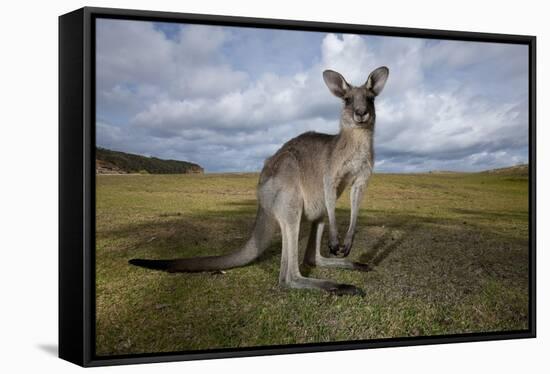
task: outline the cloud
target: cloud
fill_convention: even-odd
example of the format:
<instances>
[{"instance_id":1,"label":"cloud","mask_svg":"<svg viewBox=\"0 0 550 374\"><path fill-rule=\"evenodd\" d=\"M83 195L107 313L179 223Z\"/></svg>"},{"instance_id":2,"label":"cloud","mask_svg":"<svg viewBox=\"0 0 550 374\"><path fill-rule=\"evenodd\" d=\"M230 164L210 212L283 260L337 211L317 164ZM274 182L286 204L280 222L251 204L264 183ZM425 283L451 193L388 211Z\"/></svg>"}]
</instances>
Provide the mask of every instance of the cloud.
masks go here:
<instances>
[{"instance_id":1,"label":"cloud","mask_svg":"<svg viewBox=\"0 0 550 374\"><path fill-rule=\"evenodd\" d=\"M161 100L215 97L243 86L247 81L247 74L231 67L225 60L220 50L226 39L226 34L221 27L193 25L178 27L173 40L169 38L151 22L99 19L97 25L97 97L99 114L103 117L120 117L125 120L133 114Z\"/></svg>"},{"instance_id":2,"label":"cloud","mask_svg":"<svg viewBox=\"0 0 550 374\"><path fill-rule=\"evenodd\" d=\"M191 25L162 25L137 21L99 20L97 38L98 70L97 133L98 145L125 151L197 162L210 171L245 171L260 170L264 160L289 139L305 131L337 133L340 102L325 88L321 72L328 68L341 72L351 84L359 85L365 82L370 71L383 64L390 68L390 78L383 93L377 100L376 169L384 171L424 171L437 169L479 170L527 161L528 142L527 49L516 45L316 33Z\"/></svg>"},{"instance_id":3,"label":"cloud","mask_svg":"<svg viewBox=\"0 0 550 374\"><path fill-rule=\"evenodd\" d=\"M287 77L280 77L272 75L264 75L261 79L249 85L247 89L240 91L234 91L215 98L204 98L180 100L168 100L155 103L131 119L132 124L138 127L148 129L152 135L161 136L174 136L186 131L191 128L206 126L211 129L222 131L252 131L264 129L306 119L325 118L333 119L336 128L339 102L329 94L325 87L313 91L311 86L305 83L301 76Z\"/></svg>"}]
</instances>

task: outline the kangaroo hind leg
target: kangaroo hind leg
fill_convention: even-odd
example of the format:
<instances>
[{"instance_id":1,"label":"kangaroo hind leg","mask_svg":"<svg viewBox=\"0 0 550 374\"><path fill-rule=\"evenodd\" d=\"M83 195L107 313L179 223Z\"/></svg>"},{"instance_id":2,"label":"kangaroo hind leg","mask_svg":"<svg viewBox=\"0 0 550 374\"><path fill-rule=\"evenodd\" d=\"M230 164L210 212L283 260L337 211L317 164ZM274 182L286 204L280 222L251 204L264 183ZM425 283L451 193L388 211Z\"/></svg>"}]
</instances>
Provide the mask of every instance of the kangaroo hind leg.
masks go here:
<instances>
[{"instance_id":1,"label":"kangaroo hind leg","mask_svg":"<svg viewBox=\"0 0 550 374\"><path fill-rule=\"evenodd\" d=\"M299 268L298 254L299 216L297 220L286 221L280 221L282 236L282 242L283 246L282 251L280 276L279 281L280 285L284 287L295 288L299 288L318 289L330 292L339 295L364 295L363 291L355 286L347 284L342 284L329 280L309 278L301 275Z\"/></svg>"}]
</instances>

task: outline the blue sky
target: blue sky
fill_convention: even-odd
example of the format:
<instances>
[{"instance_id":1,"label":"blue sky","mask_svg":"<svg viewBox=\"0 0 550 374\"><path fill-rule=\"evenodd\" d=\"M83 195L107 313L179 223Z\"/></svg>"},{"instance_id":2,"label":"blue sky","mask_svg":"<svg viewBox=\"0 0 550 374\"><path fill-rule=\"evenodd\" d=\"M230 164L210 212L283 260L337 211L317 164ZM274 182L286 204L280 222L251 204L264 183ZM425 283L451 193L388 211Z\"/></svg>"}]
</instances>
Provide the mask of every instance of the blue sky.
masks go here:
<instances>
[{"instance_id":1,"label":"blue sky","mask_svg":"<svg viewBox=\"0 0 550 374\"><path fill-rule=\"evenodd\" d=\"M322 71L328 68L338 71L353 85L363 84L372 70L381 65L389 66L390 77L384 90L377 100L377 119L375 139L376 161L374 170L389 172L417 172L433 170L476 171L528 162L528 48L524 45L468 42L279 30L189 25L105 19L99 19L97 25L97 113L96 133L98 146L127 152L199 163L209 172L259 171L265 160L286 141L308 130L336 134L341 103L324 86Z\"/></svg>"}]
</instances>

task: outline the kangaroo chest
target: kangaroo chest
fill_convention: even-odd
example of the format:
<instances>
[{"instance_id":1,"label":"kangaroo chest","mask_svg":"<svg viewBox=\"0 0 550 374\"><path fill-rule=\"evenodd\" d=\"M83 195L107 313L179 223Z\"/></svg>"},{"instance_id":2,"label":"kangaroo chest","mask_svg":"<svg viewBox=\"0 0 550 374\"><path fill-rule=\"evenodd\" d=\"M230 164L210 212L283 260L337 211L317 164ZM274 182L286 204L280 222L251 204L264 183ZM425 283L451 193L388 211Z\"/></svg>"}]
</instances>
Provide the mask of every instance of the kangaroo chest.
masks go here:
<instances>
[{"instance_id":1,"label":"kangaroo chest","mask_svg":"<svg viewBox=\"0 0 550 374\"><path fill-rule=\"evenodd\" d=\"M335 151L339 153L335 155L338 162L334 164L333 173L339 194L348 186L356 182L365 182L372 172L374 164L374 151L372 145L372 137L359 134L359 136L346 138L343 147L337 147Z\"/></svg>"},{"instance_id":2,"label":"kangaroo chest","mask_svg":"<svg viewBox=\"0 0 550 374\"><path fill-rule=\"evenodd\" d=\"M372 172L374 159L373 158L373 150L369 147L363 147L365 148L359 149L345 161L342 165L342 173L358 176L370 174Z\"/></svg>"}]
</instances>

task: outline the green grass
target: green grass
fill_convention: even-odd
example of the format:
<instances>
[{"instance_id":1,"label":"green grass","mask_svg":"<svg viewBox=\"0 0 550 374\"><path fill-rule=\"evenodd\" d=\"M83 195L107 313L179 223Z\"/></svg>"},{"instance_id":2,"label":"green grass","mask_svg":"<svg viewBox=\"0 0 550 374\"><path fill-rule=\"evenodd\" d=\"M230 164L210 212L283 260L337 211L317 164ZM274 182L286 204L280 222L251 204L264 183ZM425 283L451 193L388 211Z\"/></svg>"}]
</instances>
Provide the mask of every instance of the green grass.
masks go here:
<instances>
[{"instance_id":1,"label":"green grass","mask_svg":"<svg viewBox=\"0 0 550 374\"><path fill-rule=\"evenodd\" d=\"M366 293L366 297L336 296L318 291L279 289L278 282L281 240L278 235L265 254L254 264L222 273L169 274L131 266L126 262L132 258L170 258L220 254L235 250L247 240L256 212L255 190L258 174L194 175L101 175L97 177L97 244L96 249L97 331L96 352L105 355L271 345L528 329L528 180L525 175L448 173L408 175L377 174L373 176L363 202L352 258L373 265L373 271L366 273L324 268L303 269L308 276L328 278L360 286ZM343 195L336 211L341 234L348 227L349 197ZM303 224L300 245L303 252L309 228Z\"/></svg>"}]
</instances>

